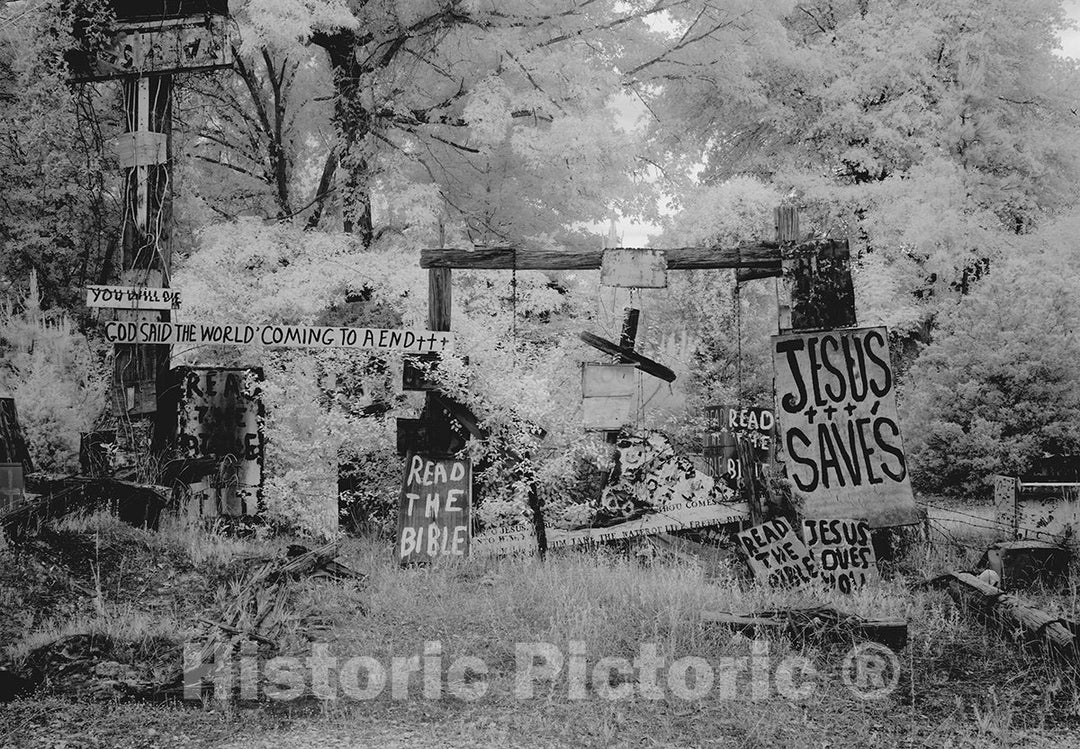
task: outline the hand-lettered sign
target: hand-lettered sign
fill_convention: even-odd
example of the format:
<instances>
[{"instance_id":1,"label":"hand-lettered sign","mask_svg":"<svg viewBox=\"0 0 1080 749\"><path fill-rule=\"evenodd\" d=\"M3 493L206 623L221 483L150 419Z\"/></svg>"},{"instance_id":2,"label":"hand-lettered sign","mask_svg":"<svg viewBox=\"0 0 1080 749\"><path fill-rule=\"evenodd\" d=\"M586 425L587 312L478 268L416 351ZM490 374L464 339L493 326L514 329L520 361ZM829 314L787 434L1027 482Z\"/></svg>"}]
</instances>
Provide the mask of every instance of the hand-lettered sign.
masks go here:
<instances>
[{"instance_id":1,"label":"hand-lettered sign","mask_svg":"<svg viewBox=\"0 0 1080 749\"><path fill-rule=\"evenodd\" d=\"M846 593L862 588L868 581L880 579L871 538L871 527L866 519L803 519L803 540L813 556L819 578L826 588Z\"/></svg>"},{"instance_id":2,"label":"hand-lettered sign","mask_svg":"<svg viewBox=\"0 0 1080 749\"><path fill-rule=\"evenodd\" d=\"M194 514L202 516L258 514L262 480L263 450L261 386L263 372L256 368L225 368L184 367L174 370L179 390L177 448L180 456L187 458L215 458L229 467L229 480L219 480L223 473L219 468L193 500L199 505L191 508Z\"/></svg>"},{"instance_id":3,"label":"hand-lettered sign","mask_svg":"<svg viewBox=\"0 0 1080 749\"><path fill-rule=\"evenodd\" d=\"M112 321L105 325L105 338L109 343L224 345L262 345L276 347L349 348L412 352L416 353L439 352L451 349L453 342L452 334L445 332L356 328L277 325L172 323L156 322L124 322Z\"/></svg>"},{"instance_id":4,"label":"hand-lettered sign","mask_svg":"<svg viewBox=\"0 0 1080 749\"><path fill-rule=\"evenodd\" d=\"M769 409L722 405L706 407L705 411L707 428L704 447L704 456L714 477L723 480L730 488L736 488L742 478L741 465L738 455L737 440L742 439L748 443L754 459L755 479L763 481L762 468L772 460L775 421L773 412Z\"/></svg>"},{"instance_id":5,"label":"hand-lettered sign","mask_svg":"<svg viewBox=\"0 0 1080 749\"><path fill-rule=\"evenodd\" d=\"M472 479L471 462L466 459L452 459L432 458L419 454L409 454L405 464L405 475L398 509L397 554L401 564L427 562L441 556L468 557L471 532L471 493Z\"/></svg>"},{"instance_id":6,"label":"hand-lettered sign","mask_svg":"<svg viewBox=\"0 0 1080 749\"><path fill-rule=\"evenodd\" d=\"M86 306L93 308L106 308L152 310L166 310L180 308L181 293L178 289L144 286L113 286L91 285L87 287Z\"/></svg>"},{"instance_id":7,"label":"hand-lettered sign","mask_svg":"<svg viewBox=\"0 0 1080 749\"><path fill-rule=\"evenodd\" d=\"M154 73L172 73L229 67L233 63L234 26L224 15L193 12L190 18L162 18L162 14L154 14L147 20L116 24L113 36L91 54L79 48L70 58L72 81L92 81Z\"/></svg>"},{"instance_id":8,"label":"hand-lettered sign","mask_svg":"<svg viewBox=\"0 0 1080 749\"><path fill-rule=\"evenodd\" d=\"M751 568L757 578L772 588L803 587L814 579L816 571L810 552L794 532L788 522L782 518L776 518L738 533L738 538L747 556Z\"/></svg>"},{"instance_id":9,"label":"hand-lettered sign","mask_svg":"<svg viewBox=\"0 0 1080 749\"><path fill-rule=\"evenodd\" d=\"M881 327L773 337L777 413L785 462L794 489L803 496L807 517L866 518L874 528L916 523L918 518L910 483L895 401L895 377L891 366L886 328Z\"/></svg>"}]
</instances>

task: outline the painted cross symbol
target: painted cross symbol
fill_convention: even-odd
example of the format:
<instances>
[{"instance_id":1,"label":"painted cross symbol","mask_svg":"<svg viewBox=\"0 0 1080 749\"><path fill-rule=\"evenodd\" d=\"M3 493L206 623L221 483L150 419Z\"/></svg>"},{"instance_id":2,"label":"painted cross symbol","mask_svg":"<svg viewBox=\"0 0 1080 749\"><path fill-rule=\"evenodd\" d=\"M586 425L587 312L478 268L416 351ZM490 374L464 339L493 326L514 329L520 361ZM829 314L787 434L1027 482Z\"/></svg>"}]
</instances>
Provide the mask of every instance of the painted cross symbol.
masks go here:
<instances>
[{"instance_id":1,"label":"painted cross symbol","mask_svg":"<svg viewBox=\"0 0 1080 749\"><path fill-rule=\"evenodd\" d=\"M812 405L806 410L804 414L810 424L814 424L814 419L818 412Z\"/></svg>"},{"instance_id":2,"label":"painted cross symbol","mask_svg":"<svg viewBox=\"0 0 1080 749\"><path fill-rule=\"evenodd\" d=\"M847 412L848 416L851 417L857 409L855 405L850 403L842 409Z\"/></svg>"},{"instance_id":3,"label":"painted cross symbol","mask_svg":"<svg viewBox=\"0 0 1080 749\"><path fill-rule=\"evenodd\" d=\"M822 411L831 422L836 412L837 414L838 409L832 405L830 405Z\"/></svg>"}]
</instances>

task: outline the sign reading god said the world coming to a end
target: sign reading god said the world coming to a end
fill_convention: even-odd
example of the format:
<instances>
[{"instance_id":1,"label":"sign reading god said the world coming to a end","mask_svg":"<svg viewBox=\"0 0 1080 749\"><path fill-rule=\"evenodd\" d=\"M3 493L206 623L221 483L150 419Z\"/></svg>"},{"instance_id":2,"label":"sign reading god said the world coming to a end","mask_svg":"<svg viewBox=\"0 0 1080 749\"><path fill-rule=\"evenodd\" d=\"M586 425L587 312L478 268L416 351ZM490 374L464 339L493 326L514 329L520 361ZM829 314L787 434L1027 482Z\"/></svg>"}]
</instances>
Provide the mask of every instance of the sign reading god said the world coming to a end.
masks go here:
<instances>
[{"instance_id":1,"label":"sign reading god said the world coming to a end","mask_svg":"<svg viewBox=\"0 0 1080 749\"><path fill-rule=\"evenodd\" d=\"M348 348L386 350L420 353L448 351L453 345L453 336L446 332L357 328L274 325L174 323L154 322L126 322L112 321L105 325L105 339L111 343L149 344L238 345L260 345L280 347Z\"/></svg>"},{"instance_id":2,"label":"sign reading god said the world coming to a end","mask_svg":"<svg viewBox=\"0 0 1080 749\"><path fill-rule=\"evenodd\" d=\"M873 528L916 523L917 514L910 484L895 400L895 378L891 367L886 328L879 327L773 337L777 408L784 457L793 486L805 499L805 515L812 517L866 518Z\"/></svg>"}]
</instances>

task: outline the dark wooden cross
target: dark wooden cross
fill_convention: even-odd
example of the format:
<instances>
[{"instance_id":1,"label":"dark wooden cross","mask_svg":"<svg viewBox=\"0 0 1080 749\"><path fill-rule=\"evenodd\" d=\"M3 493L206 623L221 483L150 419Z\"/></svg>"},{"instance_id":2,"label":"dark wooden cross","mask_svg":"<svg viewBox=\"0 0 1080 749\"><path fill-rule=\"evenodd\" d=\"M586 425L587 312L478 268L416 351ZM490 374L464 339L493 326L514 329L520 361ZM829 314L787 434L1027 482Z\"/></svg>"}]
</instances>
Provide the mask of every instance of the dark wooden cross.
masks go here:
<instances>
[{"instance_id":1,"label":"dark wooden cross","mask_svg":"<svg viewBox=\"0 0 1080 749\"><path fill-rule=\"evenodd\" d=\"M618 344L583 330L579 335L581 340L615 359L616 363L632 364L641 371L668 382L673 382L676 378L675 373L669 368L642 355L635 350L640 311L629 307L624 317L620 341Z\"/></svg>"}]
</instances>

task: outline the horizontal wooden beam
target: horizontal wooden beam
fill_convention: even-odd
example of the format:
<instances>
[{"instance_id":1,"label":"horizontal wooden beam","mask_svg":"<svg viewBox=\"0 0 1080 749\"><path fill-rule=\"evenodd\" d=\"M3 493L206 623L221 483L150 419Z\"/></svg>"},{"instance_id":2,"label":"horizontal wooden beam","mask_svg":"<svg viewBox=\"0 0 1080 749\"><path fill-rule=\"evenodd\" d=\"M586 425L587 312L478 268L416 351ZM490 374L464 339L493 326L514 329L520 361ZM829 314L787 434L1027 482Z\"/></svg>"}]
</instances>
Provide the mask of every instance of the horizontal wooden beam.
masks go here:
<instances>
[{"instance_id":1,"label":"horizontal wooden beam","mask_svg":"<svg viewBox=\"0 0 1080 749\"><path fill-rule=\"evenodd\" d=\"M476 247L478 248L422 249L420 264L422 268L431 268L547 270L589 270L600 269L604 250L593 248L530 249L509 247ZM723 269L760 269L779 276L781 256L780 245L775 242L758 242L729 247L686 247L665 249L668 270ZM828 257L848 256L848 240L820 239L785 247L784 255L802 255L818 253Z\"/></svg>"},{"instance_id":2,"label":"horizontal wooden beam","mask_svg":"<svg viewBox=\"0 0 1080 749\"><path fill-rule=\"evenodd\" d=\"M508 247L479 247L470 249L422 249L420 264L422 268L549 270L587 270L600 269L604 250L596 248L529 249ZM760 242L731 247L685 247L664 250L669 270L720 269L733 268L776 268L781 260L779 244L773 242Z\"/></svg>"}]
</instances>

